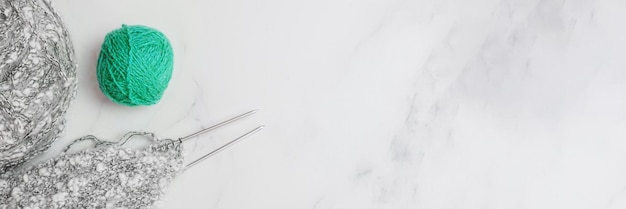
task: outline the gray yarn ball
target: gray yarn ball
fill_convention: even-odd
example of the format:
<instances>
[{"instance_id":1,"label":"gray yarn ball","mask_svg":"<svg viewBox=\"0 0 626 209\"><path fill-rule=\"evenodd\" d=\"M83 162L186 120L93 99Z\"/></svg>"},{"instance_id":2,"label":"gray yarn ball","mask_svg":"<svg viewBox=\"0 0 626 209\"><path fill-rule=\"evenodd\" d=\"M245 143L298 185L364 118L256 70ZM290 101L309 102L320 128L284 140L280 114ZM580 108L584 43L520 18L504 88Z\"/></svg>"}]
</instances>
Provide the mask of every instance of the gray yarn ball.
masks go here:
<instances>
[{"instance_id":1,"label":"gray yarn ball","mask_svg":"<svg viewBox=\"0 0 626 209\"><path fill-rule=\"evenodd\" d=\"M20 164L46 150L64 128L64 115L76 91L76 66L74 60L74 51L67 31L60 18L51 6L49 0L0 0L0 173Z\"/></svg>"}]
</instances>

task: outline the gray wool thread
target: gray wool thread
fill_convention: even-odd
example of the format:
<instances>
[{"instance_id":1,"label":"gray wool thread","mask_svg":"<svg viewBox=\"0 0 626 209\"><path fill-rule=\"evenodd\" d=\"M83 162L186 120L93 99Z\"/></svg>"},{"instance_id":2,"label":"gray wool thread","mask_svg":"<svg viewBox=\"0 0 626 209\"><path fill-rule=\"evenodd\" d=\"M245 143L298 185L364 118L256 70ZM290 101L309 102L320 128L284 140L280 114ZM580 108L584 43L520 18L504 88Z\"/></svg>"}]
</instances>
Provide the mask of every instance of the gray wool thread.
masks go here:
<instances>
[{"instance_id":1,"label":"gray wool thread","mask_svg":"<svg viewBox=\"0 0 626 209\"><path fill-rule=\"evenodd\" d=\"M67 31L59 16L52 7L49 0L0 0L0 173L4 173L10 168L21 164L46 150L64 128L64 115L76 91L76 65L74 61L74 50Z\"/></svg>"}]
</instances>

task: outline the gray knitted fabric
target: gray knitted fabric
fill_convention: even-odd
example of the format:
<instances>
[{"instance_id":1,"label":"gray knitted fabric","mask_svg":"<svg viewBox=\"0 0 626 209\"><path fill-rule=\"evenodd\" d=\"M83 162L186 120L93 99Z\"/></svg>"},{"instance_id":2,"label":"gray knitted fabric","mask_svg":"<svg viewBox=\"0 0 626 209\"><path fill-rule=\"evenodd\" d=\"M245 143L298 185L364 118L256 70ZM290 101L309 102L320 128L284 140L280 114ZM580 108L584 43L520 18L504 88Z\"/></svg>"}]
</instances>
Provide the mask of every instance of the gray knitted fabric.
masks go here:
<instances>
[{"instance_id":1,"label":"gray knitted fabric","mask_svg":"<svg viewBox=\"0 0 626 209\"><path fill-rule=\"evenodd\" d=\"M74 51L67 31L60 19L48 0L0 0L0 173L5 172L9 168L20 164L47 149L63 129L64 125L64 115L76 91L76 66L74 60Z\"/></svg>"},{"instance_id":2,"label":"gray knitted fabric","mask_svg":"<svg viewBox=\"0 0 626 209\"><path fill-rule=\"evenodd\" d=\"M0 209L28 208L55 209L113 208L142 209L151 208L160 198L169 184L183 169L180 140L158 139L152 134L147 133L143 134L155 140L153 144L145 148L137 150L131 150L122 146L130 136L118 143L104 143L100 141L96 148L88 149L72 154L65 154L33 167L22 171L11 171L0 175ZM97 139L91 135L78 140L87 139Z\"/></svg>"}]
</instances>

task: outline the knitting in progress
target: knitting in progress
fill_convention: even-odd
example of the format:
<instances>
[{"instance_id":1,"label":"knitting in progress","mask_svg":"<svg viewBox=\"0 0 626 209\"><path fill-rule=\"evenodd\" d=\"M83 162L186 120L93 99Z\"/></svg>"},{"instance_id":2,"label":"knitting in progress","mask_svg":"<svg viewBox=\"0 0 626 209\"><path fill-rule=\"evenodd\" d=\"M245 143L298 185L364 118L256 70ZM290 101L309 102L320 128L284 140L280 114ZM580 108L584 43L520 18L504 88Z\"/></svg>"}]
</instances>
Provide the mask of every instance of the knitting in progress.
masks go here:
<instances>
[{"instance_id":1,"label":"knitting in progress","mask_svg":"<svg viewBox=\"0 0 626 209\"><path fill-rule=\"evenodd\" d=\"M144 132L130 132L116 142L106 141L90 135L77 139L64 150L63 154L44 163L39 164L27 169L12 171L0 174L0 209L29 208L63 209L70 208L118 208L147 209L160 200L170 182L179 174L249 136L255 134L265 126L259 126L186 165L183 164L182 147L186 141L256 113L256 109L220 123L201 130L187 136L175 139L160 139L154 133ZM84 141L95 141L95 147L69 154L64 154L75 144ZM152 143L146 147L134 150L124 146L129 140L139 140L140 138L149 139Z\"/></svg>"},{"instance_id":2,"label":"knitting in progress","mask_svg":"<svg viewBox=\"0 0 626 209\"><path fill-rule=\"evenodd\" d=\"M67 109L76 92L76 68L74 60L74 50L66 29L57 14L51 6L49 1L29 0L0 0L0 170L1 174L9 168L20 164L46 150L63 129L65 121L64 116Z\"/></svg>"}]
</instances>

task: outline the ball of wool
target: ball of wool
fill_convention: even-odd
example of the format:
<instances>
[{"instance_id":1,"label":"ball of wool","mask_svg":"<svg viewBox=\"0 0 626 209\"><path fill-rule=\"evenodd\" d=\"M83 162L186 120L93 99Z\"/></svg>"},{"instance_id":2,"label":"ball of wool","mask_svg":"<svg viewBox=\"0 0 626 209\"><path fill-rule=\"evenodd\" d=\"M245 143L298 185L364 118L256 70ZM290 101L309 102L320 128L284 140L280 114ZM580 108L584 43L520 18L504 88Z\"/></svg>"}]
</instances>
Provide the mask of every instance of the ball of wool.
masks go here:
<instances>
[{"instance_id":1,"label":"ball of wool","mask_svg":"<svg viewBox=\"0 0 626 209\"><path fill-rule=\"evenodd\" d=\"M117 103L130 106L145 105L151 105L157 103L161 98L171 78L173 67L173 51L170 43L164 34L153 28L138 25L134 26L123 25L122 27L107 34L101 48L97 66L97 77L101 91L109 98L113 101Z\"/></svg>"},{"instance_id":2,"label":"ball of wool","mask_svg":"<svg viewBox=\"0 0 626 209\"><path fill-rule=\"evenodd\" d=\"M0 174L5 171L22 163L47 149L63 129L65 121L64 116L69 104L76 92L76 66L74 60L74 51L66 28L48 0L0 0Z\"/></svg>"}]
</instances>

